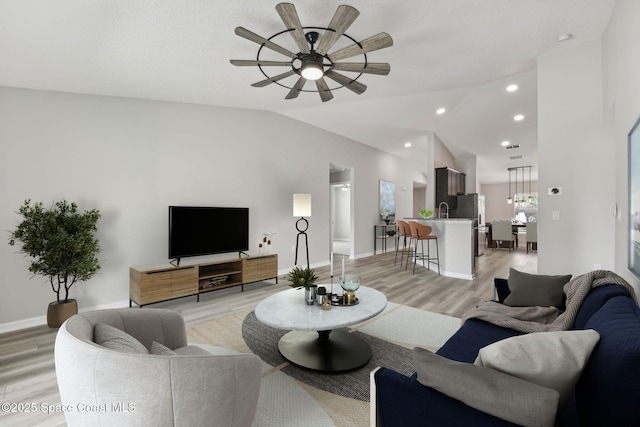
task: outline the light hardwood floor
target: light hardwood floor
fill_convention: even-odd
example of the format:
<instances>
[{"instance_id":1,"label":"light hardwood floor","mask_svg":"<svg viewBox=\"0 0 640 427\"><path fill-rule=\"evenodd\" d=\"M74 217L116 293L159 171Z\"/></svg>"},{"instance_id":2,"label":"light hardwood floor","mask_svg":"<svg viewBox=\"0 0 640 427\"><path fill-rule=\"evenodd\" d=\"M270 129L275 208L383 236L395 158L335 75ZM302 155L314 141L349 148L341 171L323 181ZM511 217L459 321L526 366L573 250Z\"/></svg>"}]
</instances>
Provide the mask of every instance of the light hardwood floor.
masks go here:
<instances>
[{"instance_id":1,"label":"light hardwood floor","mask_svg":"<svg viewBox=\"0 0 640 427\"><path fill-rule=\"evenodd\" d=\"M391 251L386 253L356 260L345 260L346 273L361 275L363 286L370 286L383 292L391 302L439 313L459 317L472 308L493 297L493 277L508 277L509 268L532 273L537 272L537 256L535 252L528 253L522 247L516 251L489 250L482 256L477 258L476 277L473 281L443 277L418 265L414 276L410 265L408 271L394 263L395 252ZM49 329L46 325L0 335L0 402L5 403L36 403L38 410L30 414L17 414L0 411L0 426L65 426L63 414L46 415L41 404L55 405L60 404L53 361L53 350L56 330ZM174 309L182 313L188 327L207 321L250 309L267 296L286 289L287 281L281 276L277 285L273 281L246 285L243 293L239 287L220 290L203 295L199 304L193 296L150 306ZM320 278L319 283L329 283L329 266L315 269ZM337 277L341 270L341 257L334 257L334 273Z\"/></svg>"}]
</instances>

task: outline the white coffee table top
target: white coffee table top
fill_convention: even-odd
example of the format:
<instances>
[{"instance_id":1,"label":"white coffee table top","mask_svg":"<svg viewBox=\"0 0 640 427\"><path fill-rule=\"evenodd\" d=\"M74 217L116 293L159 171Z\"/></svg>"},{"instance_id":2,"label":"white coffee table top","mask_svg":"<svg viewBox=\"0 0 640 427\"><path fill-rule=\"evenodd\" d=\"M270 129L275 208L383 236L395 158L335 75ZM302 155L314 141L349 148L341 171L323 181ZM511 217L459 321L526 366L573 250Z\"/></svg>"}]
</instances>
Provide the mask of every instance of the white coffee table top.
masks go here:
<instances>
[{"instance_id":1,"label":"white coffee table top","mask_svg":"<svg viewBox=\"0 0 640 427\"><path fill-rule=\"evenodd\" d=\"M329 310L323 310L320 305L306 305L304 288L294 288L280 292L269 297L258 304L255 310L256 318L262 323L271 327L287 330L310 331L330 330L347 327L370 319L382 312L386 307L387 299L384 294L372 288L361 286L356 292L359 303L352 306L334 306ZM323 284L326 288L330 291L331 285ZM334 285L334 291L336 287L342 291L339 285Z\"/></svg>"}]
</instances>

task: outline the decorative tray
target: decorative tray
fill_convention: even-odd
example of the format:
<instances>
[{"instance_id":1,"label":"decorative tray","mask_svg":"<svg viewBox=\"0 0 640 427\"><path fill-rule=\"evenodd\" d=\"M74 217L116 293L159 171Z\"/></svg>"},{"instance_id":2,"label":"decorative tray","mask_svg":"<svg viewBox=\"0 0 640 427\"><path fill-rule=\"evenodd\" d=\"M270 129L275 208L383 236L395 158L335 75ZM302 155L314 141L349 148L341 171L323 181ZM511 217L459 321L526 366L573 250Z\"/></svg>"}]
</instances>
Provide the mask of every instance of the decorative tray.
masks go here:
<instances>
[{"instance_id":1,"label":"decorative tray","mask_svg":"<svg viewBox=\"0 0 640 427\"><path fill-rule=\"evenodd\" d=\"M357 296L355 302L351 303L348 304L344 302L344 296L339 296L337 302L336 301L332 301L332 306L353 306L359 304L359 298L358 300Z\"/></svg>"}]
</instances>

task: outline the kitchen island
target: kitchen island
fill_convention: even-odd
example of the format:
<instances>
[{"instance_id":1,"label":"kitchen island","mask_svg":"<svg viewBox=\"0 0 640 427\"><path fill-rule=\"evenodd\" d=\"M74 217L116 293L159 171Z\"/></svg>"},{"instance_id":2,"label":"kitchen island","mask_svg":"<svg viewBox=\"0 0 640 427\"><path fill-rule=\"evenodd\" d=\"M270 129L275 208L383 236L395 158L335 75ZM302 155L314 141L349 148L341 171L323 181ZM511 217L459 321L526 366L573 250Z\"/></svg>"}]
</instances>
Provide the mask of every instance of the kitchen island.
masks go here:
<instances>
[{"instance_id":1,"label":"kitchen island","mask_svg":"<svg viewBox=\"0 0 640 427\"><path fill-rule=\"evenodd\" d=\"M475 261L474 256L474 221L470 219L437 219L405 218L404 221L413 221L433 227L432 234L438 236L440 267L441 274L448 277L472 280L475 278L474 267ZM432 242L431 253L433 257L435 248ZM417 265L421 265L420 260Z\"/></svg>"}]
</instances>

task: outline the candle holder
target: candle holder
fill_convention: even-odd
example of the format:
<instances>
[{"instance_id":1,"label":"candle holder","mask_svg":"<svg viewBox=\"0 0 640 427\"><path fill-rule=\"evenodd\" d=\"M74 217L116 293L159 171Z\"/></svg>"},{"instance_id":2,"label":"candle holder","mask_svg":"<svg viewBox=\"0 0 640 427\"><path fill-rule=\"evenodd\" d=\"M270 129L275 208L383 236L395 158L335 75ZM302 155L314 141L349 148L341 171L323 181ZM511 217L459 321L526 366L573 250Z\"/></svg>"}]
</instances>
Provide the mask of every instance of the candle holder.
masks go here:
<instances>
[{"instance_id":1,"label":"candle holder","mask_svg":"<svg viewBox=\"0 0 640 427\"><path fill-rule=\"evenodd\" d=\"M344 292L344 305L352 305L357 303L357 300L355 292L360 287L361 281L361 277L357 275L346 275L344 274L340 276L340 284Z\"/></svg>"}]
</instances>

